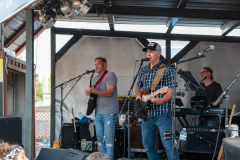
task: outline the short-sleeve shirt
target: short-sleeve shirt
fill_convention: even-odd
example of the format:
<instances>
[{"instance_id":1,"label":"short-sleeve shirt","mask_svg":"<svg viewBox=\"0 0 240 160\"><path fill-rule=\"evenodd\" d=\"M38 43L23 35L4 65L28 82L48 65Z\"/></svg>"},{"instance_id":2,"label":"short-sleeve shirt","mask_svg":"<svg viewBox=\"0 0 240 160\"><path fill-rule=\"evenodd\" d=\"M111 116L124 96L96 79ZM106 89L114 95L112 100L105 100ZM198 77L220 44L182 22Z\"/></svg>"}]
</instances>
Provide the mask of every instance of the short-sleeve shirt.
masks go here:
<instances>
[{"instance_id":1,"label":"short-sleeve shirt","mask_svg":"<svg viewBox=\"0 0 240 160\"><path fill-rule=\"evenodd\" d=\"M196 91L196 96L207 96L208 102L211 103L216 101L221 94L222 92L222 88L220 84L214 81L210 84L211 85L205 86L204 82L200 83L203 88L204 86L205 90L203 91ZM219 108L220 105L216 106L211 107L213 108Z\"/></svg>"},{"instance_id":2,"label":"short-sleeve shirt","mask_svg":"<svg viewBox=\"0 0 240 160\"><path fill-rule=\"evenodd\" d=\"M119 109L118 99L117 90L117 78L114 72L107 72L103 79L102 80L98 85L96 88L96 90L98 90L102 91L107 90L107 85L115 86L115 88L111 97L102 96L98 95L97 97L97 101L96 112L98 114L114 114L118 113ZM101 77L98 75L94 77L93 84L95 85L98 80Z\"/></svg>"},{"instance_id":3,"label":"short-sleeve shirt","mask_svg":"<svg viewBox=\"0 0 240 160\"><path fill-rule=\"evenodd\" d=\"M153 71L145 73L140 75L137 83L137 87L142 88L143 92L147 92L148 89L152 87L152 84L155 76L158 70L153 70ZM156 117L164 113L171 112L172 104L173 106L173 101L171 100L161 105L159 105L151 103L150 106L150 110L148 110L148 117ZM165 71L164 72L160 81L154 90L155 91L156 91L163 87L167 87L169 88L174 86L174 70L170 67L166 67ZM139 72L143 72L149 70L149 65L145 65L147 66L142 67ZM152 69L156 69L156 68L160 67L160 66L162 62L160 61L159 63L152 67ZM167 94L158 94L158 97L162 98L163 97Z\"/></svg>"}]
</instances>

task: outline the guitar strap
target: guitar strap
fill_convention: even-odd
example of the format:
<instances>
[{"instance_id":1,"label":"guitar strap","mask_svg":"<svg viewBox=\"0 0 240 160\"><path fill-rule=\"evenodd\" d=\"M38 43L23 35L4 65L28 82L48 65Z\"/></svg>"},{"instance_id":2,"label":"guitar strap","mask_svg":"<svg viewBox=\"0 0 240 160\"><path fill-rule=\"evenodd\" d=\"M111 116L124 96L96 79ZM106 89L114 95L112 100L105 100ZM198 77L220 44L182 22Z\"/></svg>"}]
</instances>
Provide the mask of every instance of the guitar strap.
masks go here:
<instances>
[{"instance_id":1,"label":"guitar strap","mask_svg":"<svg viewBox=\"0 0 240 160\"><path fill-rule=\"evenodd\" d=\"M105 71L96 83L95 86L99 86L98 85L102 80L108 71Z\"/></svg>"},{"instance_id":2,"label":"guitar strap","mask_svg":"<svg viewBox=\"0 0 240 160\"><path fill-rule=\"evenodd\" d=\"M164 72L166 68L166 67L162 68L160 68L157 72L155 76L152 84L151 91L153 92L156 87L160 81ZM161 67L162 67L166 65L162 63L160 66Z\"/></svg>"}]
</instances>

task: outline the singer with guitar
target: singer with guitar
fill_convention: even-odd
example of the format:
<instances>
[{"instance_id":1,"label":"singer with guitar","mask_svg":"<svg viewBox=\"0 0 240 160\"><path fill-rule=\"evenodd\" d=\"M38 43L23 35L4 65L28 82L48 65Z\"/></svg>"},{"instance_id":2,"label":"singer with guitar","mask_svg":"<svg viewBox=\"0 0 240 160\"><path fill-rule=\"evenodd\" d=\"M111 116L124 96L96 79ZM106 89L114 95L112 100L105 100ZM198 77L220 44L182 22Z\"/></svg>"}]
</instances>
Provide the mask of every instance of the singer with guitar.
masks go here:
<instances>
[{"instance_id":1,"label":"singer with guitar","mask_svg":"<svg viewBox=\"0 0 240 160\"><path fill-rule=\"evenodd\" d=\"M172 140L164 140L164 132L169 131L172 125L172 120L171 109L173 105L172 97L174 92L173 88L174 86L174 71L170 66L165 68L156 70L140 75L137 83L136 92L136 99L141 99L141 90L146 93L150 89L152 93L149 99L151 102L147 114L150 120L142 121L142 139L143 145L146 150L149 160L160 160L159 154L155 145L155 139L157 128L159 128L162 143L167 153L168 160L172 160ZM147 47L142 50L147 52L147 58L149 58L149 64L141 68L140 72L159 67L164 65L160 62L161 51L161 47L158 43L150 42ZM169 90L166 92L157 94L155 97L153 92L165 87ZM178 151L176 149L176 160L180 160L179 159Z\"/></svg>"},{"instance_id":2,"label":"singer with guitar","mask_svg":"<svg viewBox=\"0 0 240 160\"><path fill-rule=\"evenodd\" d=\"M219 108L223 101L223 99L220 100L216 106L214 106L214 102L217 100L219 95L221 95L222 91L222 88L220 84L214 81L213 80L213 72L211 68L209 67L204 67L201 72L201 76L203 80L203 82L199 84L206 89L203 91L198 91L196 92L196 96L207 96L207 97L209 104L207 107L208 108ZM207 116L206 119L205 124L204 122L203 126L218 126L218 122L219 118L215 116L216 117L211 116ZM201 121L203 117L199 117L200 122Z\"/></svg>"},{"instance_id":3,"label":"singer with guitar","mask_svg":"<svg viewBox=\"0 0 240 160\"><path fill-rule=\"evenodd\" d=\"M117 116L119 109L117 93L117 78L114 72L108 72L107 69L107 62L106 58L101 57L97 57L95 60L95 69L98 74L99 75L95 76L93 81L94 87L90 86L89 86L85 92L85 93L88 97L90 92L97 95L96 106L95 128L96 132L96 136L98 140L99 152L101 152L107 155L108 155L110 160L113 160L114 155L114 145L115 127L116 119L117 121Z\"/></svg>"}]
</instances>

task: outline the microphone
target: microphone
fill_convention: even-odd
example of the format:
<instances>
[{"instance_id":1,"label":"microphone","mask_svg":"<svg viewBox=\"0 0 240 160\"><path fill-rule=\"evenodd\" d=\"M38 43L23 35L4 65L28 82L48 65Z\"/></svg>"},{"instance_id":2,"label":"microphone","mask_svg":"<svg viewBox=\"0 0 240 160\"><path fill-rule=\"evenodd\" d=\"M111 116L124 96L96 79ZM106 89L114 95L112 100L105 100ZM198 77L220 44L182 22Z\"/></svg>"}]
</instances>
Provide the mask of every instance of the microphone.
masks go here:
<instances>
[{"instance_id":1,"label":"microphone","mask_svg":"<svg viewBox=\"0 0 240 160\"><path fill-rule=\"evenodd\" d=\"M142 58L144 59L139 59L136 61L149 61L151 59L147 58Z\"/></svg>"},{"instance_id":2,"label":"microphone","mask_svg":"<svg viewBox=\"0 0 240 160\"><path fill-rule=\"evenodd\" d=\"M215 49L216 48L212 45L210 45L209 48L206 49L199 53L198 52L198 56L201 56L207 52Z\"/></svg>"},{"instance_id":3,"label":"microphone","mask_svg":"<svg viewBox=\"0 0 240 160\"><path fill-rule=\"evenodd\" d=\"M95 73L95 70L89 70L91 71L87 70L84 74Z\"/></svg>"},{"instance_id":4,"label":"microphone","mask_svg":"<svg viewBox=\"0 0 240 160\"><path fill-rule=\"evenodd\" d=\"M199 82L202 83L207 77L206 76Z\"/></svg>"}]
</instances>

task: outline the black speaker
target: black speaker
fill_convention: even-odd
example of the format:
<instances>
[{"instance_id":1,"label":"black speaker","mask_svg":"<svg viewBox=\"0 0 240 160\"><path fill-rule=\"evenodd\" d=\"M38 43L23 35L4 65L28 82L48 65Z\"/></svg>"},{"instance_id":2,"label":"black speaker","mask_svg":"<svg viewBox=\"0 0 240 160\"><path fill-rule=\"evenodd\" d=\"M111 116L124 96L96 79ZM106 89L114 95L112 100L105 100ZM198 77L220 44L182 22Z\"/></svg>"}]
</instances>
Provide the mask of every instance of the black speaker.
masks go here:
<instances>
[{"instance_id":1,"label":"black speaker","mask_svg":"<svg viewBox=\"0 0 240 160\"><path fill-rule=\"evenodd\" d=\"M186 150L183 151L186 158L189 159L199 160L206 159L210 159L211 156L213 156L218 133L217 131L213 132L214 131L212 127L206 127L200 126L202 127L196 126L198 127L190 126L192 127L187 127L187 137L188 143L187 141L187 146ZM220 147L221 147L221 143L224 136L224 134L221 130L219 133L219 134L217 146ZM219 149L218 147L217 152ZM216 155L215 158L217 157Z\"/></svg>"},{"instance_id":2,"label":"black speaker","mask_svg":"<svg viewBox=\"0 0 240 160\"><path fill-rule=\"evenodd\" d=\"M42 148L40 151L39 156L38 154L37 160L85 160L85 158L90 154L88 153L84 152L74 149L65 149L49 148Z\"/></svg>"},{"instance_id":3,"label":"black speaker","mask_svg":"<svg viewBox=\"0 0 240 160\"><path fill-rule=\"evenodd\" d=\"M20 117L16 117L0 116L0 140L4 140L2 141L7 142L10 144L17 144L22 145L22 118Z\"/></svg>"},{"instance_id":4,"label":"black speaker","mask_svg":"<svg viewBox=\"0 0 240 160\"><path fill-rule=\"evenodd\" d=\"M90 133L89 126L80 126L80 141L82 141L82 139L86 139L86 141L92 141L92 136L91 138ZM94 134L93 141L97 141L95 127L94 129L95 133Z\"/></svg>"},{"instance_id":5,"label":"black speaker","mask_svg":"<svg viewBox=\"0 0 240 160\"><path fill-rule=\"evenodd\" d=\"M115 128L115 132L114 147L114 157L115 159L123 157L124 145L124 130L119 128ZM127 152L127 135L126 135L125 140L125 155ZM127 131L125 131L125 135L126 133L127 134Z\"/></svg>"},{"instance_id":6,"label":"black speaker","mask_svg":"<svg viewBox=\"0 0 240 160\"><path fill-rule=\"evenodd\" d=\"M64 154L66 150L65 149L51 148L41 148L40 152L37 158L37 160L60 160Z\"/></svg>"},{"instance_id":7,"label":"black speaker","mask_svg":"<svg viewBox=\"0 0 240 160\"><path fill-rule=\"evenodd\" d=\"M73 149L69 149L65 151L64 155L63 155L61 160L85 160L85 158L90 154L82 151L81 151Z\"/></svg>"},{"instance_id":8,"label":"black speaker","mask_svg":"<svg viewBox=\"0 0 240 160\"><path fill-rule=\"evenodd\" d=\"M74 148L74 126L71 124L64 124L62 130L61 142L61 146L63 149Z\"/></svg>"},{"instance_id":9,"label":"black speaker","mask_svg":"<svg viewBox=\"0 0 240 160\"><path fill-rule=\"evenodd\" d=\"M90 133L89 126L80 126L80 135L79 133L80 140L79 138L80 142L79 149L83 151L91 151L89 152L93 151L94 147L95 147L95 143L93 142L97 141L95 127L94 130L94 135L93 139L90 135ZM89 142L90 141L91 141L90 145L91 143L90 147L89 144L86 144L86 146L84 145L82 145L82 140L84 139Z\"/></svg>"}]
</instances>

